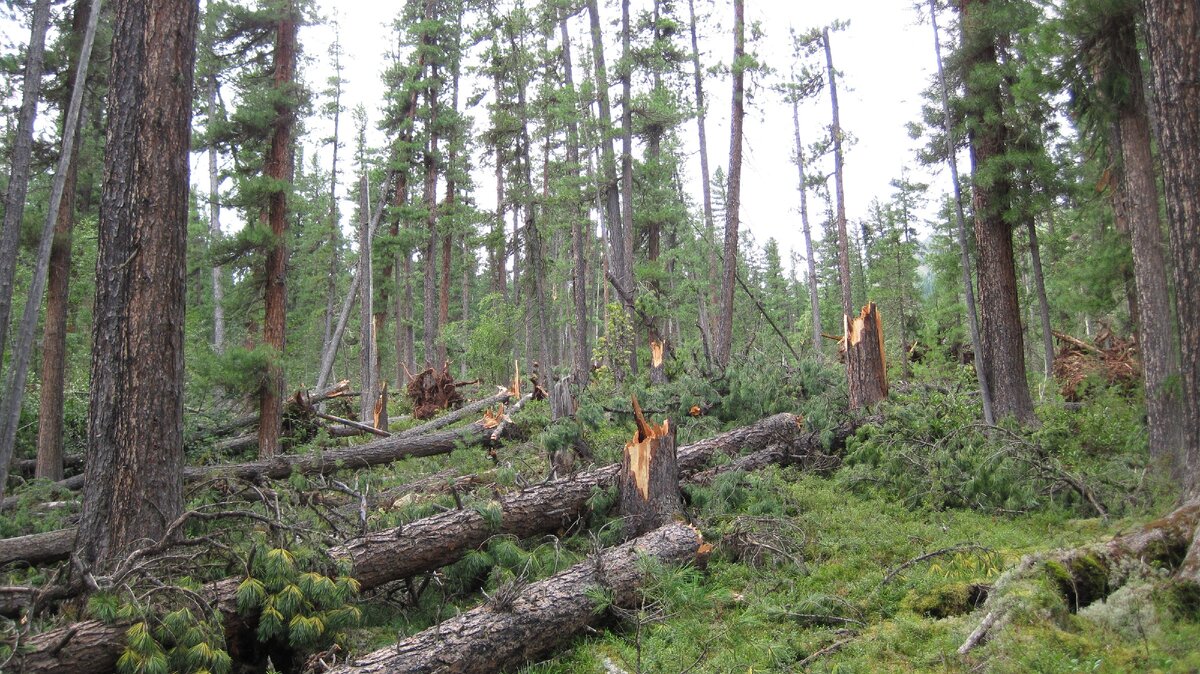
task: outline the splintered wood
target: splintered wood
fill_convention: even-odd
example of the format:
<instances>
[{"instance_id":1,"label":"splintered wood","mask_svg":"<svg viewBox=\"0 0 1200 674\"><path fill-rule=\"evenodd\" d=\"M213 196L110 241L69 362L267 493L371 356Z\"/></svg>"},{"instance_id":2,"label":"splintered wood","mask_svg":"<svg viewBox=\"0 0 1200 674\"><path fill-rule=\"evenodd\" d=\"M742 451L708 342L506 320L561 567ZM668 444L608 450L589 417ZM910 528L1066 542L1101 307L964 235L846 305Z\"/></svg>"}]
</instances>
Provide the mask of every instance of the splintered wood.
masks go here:
<instances>
[{"instance_id":1,"label":"splintered wood","mask_svg":"<svg viewBox=\"0 0 1200 674\"><path fill-rule=\"evenodd\" d=\"M651 360L649 373L651 384L660 385L668 383L668 381L665 370L664 357L664 343L656 339L650 339Z\"/></svg>"},{"instance_id":2,"label":"splintered wood","mask_svg":"<svg viewBox=\"0 0 1200 674\"><path fill-rule=\"evenodd\" d=\"M666 420L659 426L646 421L635 395L632 402L637 429L632 440L626 444L619 481L621 515L624 519L624 530L626 537L634 537L660 526L671 519L680 509L680 498L674 428Z\"/></svg>"},{"instance_id":3,"label":"splintered wood","mask_svg":"<svg viewBox=\"0 0 1200 674\"><path fill-rule=\"evenodd\" d=\"M854 410L870 406L886 398L888 391L882 322L876 304L871 302L862 308L860 315L852 320L848 316L844 316L845 337L843 342L849 387L849 407Z\"/></svg>"}]
</instances>

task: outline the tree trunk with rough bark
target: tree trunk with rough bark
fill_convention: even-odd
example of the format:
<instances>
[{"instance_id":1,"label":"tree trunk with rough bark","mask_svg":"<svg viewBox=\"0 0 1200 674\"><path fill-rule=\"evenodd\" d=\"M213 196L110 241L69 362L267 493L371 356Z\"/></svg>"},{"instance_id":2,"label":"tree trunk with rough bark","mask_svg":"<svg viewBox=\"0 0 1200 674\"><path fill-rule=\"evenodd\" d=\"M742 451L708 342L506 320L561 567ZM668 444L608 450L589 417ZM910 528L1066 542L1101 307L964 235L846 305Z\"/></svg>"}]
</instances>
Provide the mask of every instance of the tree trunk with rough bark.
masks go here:
<instances>
[{"instance_id":1,"label":"tree trunk with rough bark","mask_svg":"<svg viewBox=\"0 0 1200 674\"><path fill-rule=\"evenodd\" d=\"M887 398L888 390L882 321L876 304L872 302L862 308L860 315L851 320L848 316L845 321L845 355L849 386L849 405L851 410L863 409Z\"/></svg>"},{"instance_id":2,"label":"tree trunk with rough bark","mask_svg":"<svg viewBox=\"0 0 1200 674\"><path fill-rule=\"evenodd\" d=\"M262 341L272 350L260 395L259 453L261 457L270 457L279 452L285 379L282 364L285 341L286 319L286 278L288 251L286 238L288 218L287 190L276 188L269 196L267 218L274 240L266 258L265 307ZM295 79L297 48L298 11L292 0L287 0L277 25L273 60L274 64L273 85L277 93L284 97L275 104L276 118L272 125L272 135L264 169L267 176L281 183L290 183L293 175L293 149L292 130L295 119L295 104L289 91Z\"/></svg>"},{"instance_id":3,"label":"tree trunk with rough bark","mask_svg":"<svg viewBox=\"0 0 1200 674\"><path fill-rule=\"evenodd\" d=\"M158 540L183 508L183 456L182 420L185 259L188 213L190 129L197 7L191 0L117 0L113 8L112 60L123 65L110 78L107 143L100 220L87 455L83 508L76 548L83 565L103 567L140 540Z\"/></svg>"},{"instance_id":4,"label":"tree trunk with rough bark","mask_svg":"<svg viewBox=\"0 0 1200 674\"><path fill-rule=\"evenodd\" d=\"M967 114L975 122L969 135L973 173L973 194L978 260L980 327L984 368L997 421L1010 415L1022 423L1034 422L1032 399L1027 382L1020 310L1014 260L1012 227L1004 218L1012 197L1012 180L1008 171L996 169L1007 150L1009 131L1003 120L1003 100L1000 86L974 77L966 77ZM990 4L987 0L977 0L960 8L963 30L966 68L995 68L997 63L996 28L976 13ZM980 174L989 174L989 180L979 180Z\"/></svg>"},{"instance_id":5,"label":"tree trunk with rough bark","mask_svg":"<svg viewBox=\"0 0 1200 674\"><path fill-rule=\"evenodd\" d=\"M838 263L843 314L848 322L853 314L853 305L849 255L849 239L847 229L843 175L842 131L840 125L840 114L836 84L837 76L833 63L828 28L822 29L822 40L826 61L826 66L832 113L831 135L834 157L834 172L836 199L836 210L835 214L838 233Z\"/></svg>"},{"instance_id":6,"label":"tree trunk with rough bark","mask_svg":"<svg viewBox=\"0 0 1200 674\"><path fill-rule=\"evenodd\" d=\"M483 605L331 671L338 674L449 672L486 674L515 667L552 651L579 631L601 618L594 592L599 587L611 592L612 605L625 608L637 606L642 585L648 577L642 558L651 558L665 565L687 563L705 556L710 548L694 527L675 522L599 554L550 578L525 586L513 585Z\"/></svg>"},{"instance_id":7,"label":"tree trunk with rough bark","mask_svg":"<svg viewBox=\"0 0 1200 674\"><path fill-rule=\"evenodd\" d=\"M633 538L663 525L680 512L682 507L675 439L675 430L667 419L660 425L650 424L644 419L635 395L633 405L637 427L633 439L625 444L621 469L618 475L619 513L623 521L623 530L626 538Z\"/></svg>"}]
</instances>

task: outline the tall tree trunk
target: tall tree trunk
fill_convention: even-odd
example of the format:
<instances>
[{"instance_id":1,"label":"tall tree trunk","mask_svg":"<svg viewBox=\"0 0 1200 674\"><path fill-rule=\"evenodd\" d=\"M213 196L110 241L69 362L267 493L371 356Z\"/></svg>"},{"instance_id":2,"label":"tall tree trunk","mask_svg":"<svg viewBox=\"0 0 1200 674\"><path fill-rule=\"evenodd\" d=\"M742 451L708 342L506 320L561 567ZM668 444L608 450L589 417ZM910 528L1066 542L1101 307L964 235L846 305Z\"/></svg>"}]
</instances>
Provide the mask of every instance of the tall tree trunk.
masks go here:
<instances>
[{"instance_id":1,"label":"tall tree trunk","mask_svg":"<svg viewBox=\"0 0 1200 674\"><path fill-rule=\"evenodd\" d=\"M721 311L718 317L718 327L715 349L718 368L723 371L729 364L732 347L732 331L734 304L734 286L737 278L741 164L742 156L744 106L744 68L742 64L745 48L744 0L734 0L734 38L730 146L723 261L724 267L721 294Z\"/></svg>"},{"instance_id":2,"label":"tall tree trunk","mask_svg":"<svg viewBox=\"0 0 1200 674\"><path fill-rule=\"evenodd\" d=\"M336 41L333 50L335 72L333 109L332 150L329 192L328 246L330 253L330 265L326 280L326 307L324 317L323 345L326 349L330 348L333 336L334 318L337 290L337 279L341 272L339 248L340 238L340 222L337 193L338 175L338 154L340 147L340 121L342 89L342 75L340 31L334 34Z\"/></svg>"},{"instance_id":3,"label":"tall tree trunk","mask_svg":"<svg viewBox=\"0 0 1200 674\"><path fill-rule=\"evenodd\" d=\"M930 9L934 35L936 60L938 72L939 90L942 107L944 128L947 138L947 157L955 198L956 230L960 255L960 262L967 315L968 330L972 343L975 370L981 393L982 406L985 423L991 425L995 423L991 391L987 374L983 361L983 350L971 271L971 266L962 201L961 186L957 164L957 142L954 137L954 130L949 103L947 86L944 74L938 25L936 0L930 0Z\"/></svg>"},{"instance_id":4,"label":"tall tree trunk","mask_svg":"<svg viewBox=\"0 0 1200 674\"><path fill-rule=\"evenodd\" d=\"M12 148L8 187L5 197L5 209L2 228L0 232L0 251L6 251L0 258L0 362L5 354L12 307L14 281L20 230L23 218L30 171L33 138L39 95L41 91L45 49L45 38L49 22L50 0L36 0L32 8L30 40L26 50L22 90L22 101Z\"/></svg>"},{"instance_id":5,"label":"tall tree trunk","mask_svg":"<svg viewBox=\"0 0 1200 674\"><path fill-rule=\"evenodd\" d=\"M831 136L834 155L834 173L836 197L836 223L838 231L838 246L842 309L847 322L855 316L850 273L849 250L849 239L847 231L843 177L843 162L842 137L836 81L837 75L833 65L829 35L829 30L826 26L822 32L822 39L826 61L829 91L832 110Z\"/></svg>"},{"instance_id":6,"label":"tall tree trunk","mask_svg":"<svg viewBox=\"0 0 1200 674\"><path fill-rule=\"evenodd\" d=\"M626 302L626 313L630 325L638 325L635 307L636 290L633 271L634 267L633 242L634 232L632 195L633 191L632 106L631 78L634 60L630 45L631 37L629 0L622 0L622 66L619 70L622 87L622 120L621 189L622 253L623 263L620 281L624 291L622 295ZM626 346L629 352L629 368L631 376L637 377L638 367L636 340L634 336Z\"/></svg>"},{"instance_id":7,"label":"tall tree trunk","mask_svg":"<svg viewBox=\"0 0 1200 674\"><path fill-rule=\"evenodd\" d=\"M1190 0L1144 0L1151 69L1154 87L1155 132L1162 168L1180 336L1184 409L1184 441L1175 464L1175 474L1183 484L1185 493L1200 495L1200 301L1200 279L1195 275L1200 266L1200 195L1196 192L1200 181L1200 87L1196 86L1197 65L1200 61L1200 7Z\"/></svg>"},{"instance_id":8,"label":"tall tree trunk","mask_svg":"<svg viewBox=\"0 0 1200 674\"><path fill-rule=\"evenodd\" d=\"M1033 218L1029 218L1026 224L1029 237L1029 243L1034 284L1037 292L1039 312L1043 339L1045 376L1048 378L1052 376L1054 355L1053 338L1049 310L1049 306L1043 272L1035 222Z\"/></svg>"},{"instance_id":9,"label":"tall tree trunk","mask_svg":"<svg viewBox=\"0 0 1200 674\"><path fill-rule=\"evenodd\" d=\"M2 398L0 398L0 497L3 496L9 465L13 454L28 370L32 356L34 338L43 295L49 271L52 245L72 160L81 116L86 77L99 13L98 0L93 0L87 26L81 46L68 111L65 119L60 153L52 185L48 209L41 232L34 270L16 340L13 346Z\"/></svg>"},{"instance_id":10,"label":"tall tree trunk","mask_svg":"<svg viewBox=\"0 0 1200 674\"><path fill-rule=\"evenodd\" d=\"M715 224L712 206L711 184L712 180L708 160L706 121L706 104L703 91L703 75L700 58L696 23L695 0L689 0L690 34L692 51L693 79L696 108L699 150L701 170L705 241L708 252L708 271L707 275L708 287L703 294L704 300L716 305L716 294L720 281L717 277L718 263L715 245ZM711 343L713 336L707 326L708 321L704 320L702 330L707 343Z\"/></svg>"},{"instance_id":11,"label":"tall tree trunk","mask_svg":"<svg viewBox=\"0 0 1200 674\"><path fill-rule=\"evenodd\" d=\"M99 232L92 369L83 504L76 550L85 568L107 565L140 541L160 539L183 507L183 338L188 210L190 129L197 6L192 0L115 0L113 11L112 62L123 66L113 69L109 82L108 128ZM92 22L99 13L93 4Z\"/></svg>"},{"instance_id":12,"label":"tall tree trunk","mask_svg":"<svg viewBox=\"0 0 1200 674\"><path fill-rule=\"evenodd\" d=\"M465 233L460 236L461 276L460 280L461 304L461 313L460 317L463 327L467 328L470 315L470 294L472 281L474 277L474 259L471 249L469 235ZM460 378L464 380L468 377L468 364L465 356L460 363Z\"/></svg>"},{"instance_id":13,"label":"tall tree trunk","mask_svg":"<svg viewBox=\"0 0 1200 674\"><path fill-rule=\"evenodd\" d=\"M424 360L425 368L440 367L437 344L439 329L438 321L437 244L439 240L437 227L438 209L436 192L438 172L437 156L439 139L438 128L438 68L435 64L431 68L430 83L426 90L426 98L429 108L429 137L424 159L425 173L424 199L427 212L427 239L422 263L424 268L423 287L424 312L423 319Z\"/></svg>"},{"instance_id":14,"label":"tall tree trunk","mask_svg":"<svg viewBox=\"0 0 1200 674\"><path fill-rule=\"evenodd\" d=\"M795 141L796 163L798 171L800 199L800 213L806 253L808 286L812 326L812 341L814 354L820 354L822 350L822 339L816 268L807 205L807 185L804 153L800 130L798 111L798 96L792 100L792 111Z\"/></svg>"},{"instance_id":15,"label":"tall tree trunk","mask_svg":"<svg viewBox=\"0 0 1200 674\"><path fill-rule=\"evenodd\" d=\"M1115 18L1114 23L1121 33L1106 43L1113 45L1113 53L1106 55L1129 83L1126 97L1117 108L1117 122L1112 128L1110 144L1120 155L1120 178L1114 191L1117 210L1126 216L1133 254L1135 292L1130 303L1131 314L1136 316L1146 395L1151 457L1169 466L1176 461L1184 442L1184 406L1178 390L1169 382L1180 374L1180 358L1172 336L1169 289L1167 279L1168 268L1164 251L1157 181L1151 147L1151 133L1142 72L1142 61L1137 49L1136 16ZM1179 477L1183 476L1172 465L1171 470Z\"/></svg>"},{"instance_id":16,"label":"tall tree trunk","mask_svg":"<svg viewBox=\"0 0 1200 674\"><path fill-rule=\"evenodd\" d=\"M268 205L268 221L274 240L266 259L265 311L263 329L264 344L272 350L260 396L259 452L261 457L270 457L279 453L285 380L282 363L284 353L286 320L286 273L288 250L286 239L288 210L287 189L276 189L270 195ZM284 100L276 103L276 118L272 125L272 136L264 169L266 175L282 184L291 182L293 169L293 147L291 134L295 115L294 104L289 100L296 64L298 15L293 0L288 0L278 23L274 53L273 85L277 93L284 94Z\"/></svg>"},{"instance_id":17,"label":"tall tree trunk","mask_svg":"<svg viewBox=\"0 0 1200 674\"><path fill-rule=\"evenodd\" d=\"M74 226L75 196L82 119L74 129L75 138L63 184L62 200L53 233L42 345L41 390L38 419L37 459L34 477L57 481L63 478L64 387L65 381L67 315L71 264L72 231ZM85 39L89 16L89 0L76 0L72 22L72 35L81 42ZM73 81L79 69L79 58L73 55L67 71L67 81ZM65 111L70 110L69 94L61 107ZM64 134L69 126L64 112Z\"/></svg>"},{"instance_id":18,"label":"tall tree trunk","mask_svg":"<svg viewBox=\"0 0 1200 674\"><path fill-rule=\"evenodd\" d=\"M369 185L366 173L367 169L365 165L359 167L362 172L359 182L359 254L356 272L362 280L359 285L359 360L361 384L359 419L364 423L370 423L375 400L378 390L376 379L374 348L376 344L373 321L374 305L373 243L371 234Z\"/></svg>"},{"instance_id":19,"label":"tall tree trunk","mask_svg":"<svg viewBox=\"0 0 1200 674\"><path fill-rule=\"evenodd\" d=\"M1012 228L1003 216L1011 203L1012 181L1007 171L995 169L1007 150L1009 132L1003 121L1003 102L1000 87L967 76L966 92L970 107L967 114L977 121L969 135L973 172L973 198L978 256L979 298L984 355L984 367L990 384L995 416L999 419L1012 415L1024 424L1034 422L1032 401L1027 383L1020 311L1016 278ZM961 9L967 68L995 68L997 63L995 27L987 24L975 11L990 6L988 0L977 0ZM978 179L980 173L990 173L988 181Z\"/></svg>"},{"instance_id":20,"label":"tall tree trunk","mask_svg":"<svg viewBox=\"0 0 1200 674\"><path fill-rule=\"evenodd\" d=\"M581 201L573 214L571 228L571 252L573 261L572 292L574 307L574 335L572 369L572 378L577 391L581 391L587 386L590 375L590 352L588 336L587 307L587 270L586 257L588 237L585 233L586 212ZM562 45L562 61L567 89L571 100L575 100L575 89L567 13L565 9L560 9L559 26ZM567 117L567 160L574 178L578 181L581 172L578 125L576 119L577 109L570 111ZM581 198L580 194L574 193L575 198Z\"/></svg>"},{"instance_id":21,"label":"tall tree trunk","mask_svg":"<svg viewBox=\"0 0 1200 674\"><path fill-rule=\"evenodd\" d=\"M209 187L209 229L210 245L220 240L222 234L220 220L219 176L216 144L210 143L207 150ZM224 353L225 335L225 321L223 304L222 271L220 265L214 265L211 270L213 313L213 350L219 354ZM217 115L217 85L215 73L210 73L207 78L206 93L207 113L210 125Z\"/></svg>"}]
</instances>

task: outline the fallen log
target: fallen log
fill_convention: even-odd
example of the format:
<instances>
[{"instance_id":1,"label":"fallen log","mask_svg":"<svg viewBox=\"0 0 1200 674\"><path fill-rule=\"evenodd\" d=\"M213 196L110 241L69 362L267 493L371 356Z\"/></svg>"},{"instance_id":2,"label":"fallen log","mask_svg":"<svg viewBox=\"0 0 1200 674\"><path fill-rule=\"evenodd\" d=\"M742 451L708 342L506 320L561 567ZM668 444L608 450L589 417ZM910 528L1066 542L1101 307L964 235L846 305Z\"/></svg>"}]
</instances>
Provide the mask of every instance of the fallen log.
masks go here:
<instances>
[{"instance_id":1,"label":"fallen log","mask_svg":"<svg viewBox=\"0 0 1200 674\"><path fill-rule=\"evenodd\" d=\"M47 532L4 539L0 539L0 567L16 562L21 562L33 566L65 559L73 547L76 534L75 527Z\"/></svg>"},{"instance_id":2,"label":"fallen log","mask_svg":"<svg viewBox=\"0 0 1200 674\"><path fill-rule=\"evenodd\" d=\"M470 446L494 442L494 418L488 417L461 428L410 438L389 437L352 447L335 449L312 455L281 455L268 459L246 463L200 467L190 466L184 469L185 481L224 477L259 482L266 478L277 480L288 479L293 473L310 474L328 474L344 469L357 469L390 463L411 457L422 457L449 453L459 446ZM72 548L76 529L71 528L48 533L0 540L0 563L23 561L32 564L48 563L67 558ZM32 551L37 561L32 561L22 553L23 549ZM529 397L525 397L513 407L514 414Z\"/></svg>"},{"instance_id":3,"label":"fallen log","mask_svg":"<svg viewBox=\"0 0 1200 674\"><path fill-rule=\"evenodd\" d=\"M27 477L31 477L35 474L37 459L21 459L13 462L11 473L21 475ZM64 469L77 470L83 468L84 458L82 454L72 454L63 456L63 463Z\"/></svg>"},{"instance_id":4,"label":"fallen log","mask_svg":"<svg viewBox=\"0 0 1200 674\"><path fill-rule=\"evenodd\" d=\"M478 548L494 535L508 535L523 538L570 528L584 513L593 494L616 484L620 463L537 485L492 502L490 518L481 509L467 508L445 512L397 527L372 533L331 549L329 555L351 561L354 576L364 590L440 568L459 560L467 551ZM803 442L814 448L820 448L818 434L802 432L800 416L784 413L682 448L677 453L679 475L685 478L701 470L717 454ZM797 446L796 453L805 451Z\"/></svg>"},{"instance_id":5,"label":"fallen log","mask_svg":"<svg viewBox=\"0 0 1200 674\"><path fill-rule=\"evenodd\" d=\"M469 404L449 413L431 420L421 425L392 434L398 438L413 437L427 434L479 414L496 405L507 403L514 395L510 392L505 390L494 395Z\"/></svg>"},{"instance_id":6,"label":"fallen log","mask_svg":"<svg viewBox=\"0 0 1200 674\"><path fill-rule=\"evenodd\" d=\"M285 407L284 415L303 413L302 405L297 401L303 401L312 406L336 398L360 395L350 391L350 380L342 380L332 386L318 392L310 393L302 389L289 399ZM231 421L201 433L197 437L201 438L214 437L221 437L234 434L241 430L258 426L260 417L258 413L252 413L237 418Z\"/></svg>"},{"instance_id":7,"label":"fallen log","mask_svg":"<svg viewBox=\"0 0 1200 674\"><path fill-rule=\"evenodd\" d=\"M522 587L514 586L501 590L485 604L406 639L331 670L331 674L454 672L459 674L486 673L509 669L554 650L578 631L602 617L595 599L595 588L608 590L615 607L636 606L646 574L639 559L650 556L666 564L679 564L697 560L707 553L708 547L694 527L674 522L622 545L607 550L548 579Z\"/></svg>"},{"instance_id":8,"label":"fallen log","mask_svg":"<svg viewBox=\"0 0 1200 674\"><path fill-rule=\"evenodd\" d=\"M1010 616L1022 605L1019 596L1015 599L1010 598L1012 587L1041 574L1047 574L1064 598L1070 611L1074 612L1108 596L1123 585L1129 577L1145 569L1156 567L1177 568L1179 580L1187 581L1189 572L1188 556L1200 554L1195 548L1194 540L1200 521L1200 500L1194 500L1132 532L1118 536L1104 543L1041 555L1029 555L998 580L979 611L986 616L957 651L961 656L988 640L1010 622Z\"/></svg>"},{"instance_id":9,"label":"fallen log","mask_svg":"<svg viewBox=\"0 0 1200 674\"><path fill-rule=\"evenodd\" d=\"M358 539L330 550L331 557L349 559L354 566L351 574L365 591L383 584L440 568L452 563L497 534L507 534L525 538L571 526L582 515L594 491L614 485L619 463L529 488L495 503L501 514L495 529L476 508L449 511ZM31 637L17 671L41 674L56 672L67 674L104 674L111 671L123 648L126 625L110 625L96 621L81 621ZM803 433L799 416L784 413L681 448L678 453L679 471L685 478L701 470L718 453L732 454L742 450L756 450L789 442L804 443L819 449L818 433ZM236 614L236 588L241 579L228 579L207 585L202 595L223 614L228 639L250 630ZM797 445L792 454L804 452L803 446Z\"/></svg>"}]
</instances>

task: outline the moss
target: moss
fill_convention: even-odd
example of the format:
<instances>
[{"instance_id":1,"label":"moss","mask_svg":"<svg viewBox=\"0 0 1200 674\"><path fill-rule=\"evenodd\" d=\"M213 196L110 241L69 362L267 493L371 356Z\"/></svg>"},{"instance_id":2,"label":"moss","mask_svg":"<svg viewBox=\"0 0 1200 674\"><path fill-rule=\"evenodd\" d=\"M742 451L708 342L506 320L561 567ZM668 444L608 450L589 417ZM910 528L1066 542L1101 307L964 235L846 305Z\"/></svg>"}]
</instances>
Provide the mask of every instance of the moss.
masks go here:
<instances>
[{"instance_id":1,"label":"moss","mask_svg":"<svg viewBox=\"0 0 1200 674\"><path fill-rule=\"evenodd\" d=\"M976 583L959 582L941 585L928 592L910 591L901 602L901 608L928 617L939 619L963 614L969 612L986 600L989 587Z\"/></svg>"},{"instance_id":2,"label":"moss","mask_svg":"<svg viewBox=\"0 0 1200 674\"><path fill-rule=\"evenodd\" d=\"M1046 571L1064 597L1068 599L1068 607L1075 612L1097 600L1107 597L1111 590L1109 586L1107 567L1097 556L1090 554L1083 554L1078 556L1074 556L1065 561L1047 561L1044 565Z\"/></svg>"}]
</instances>

